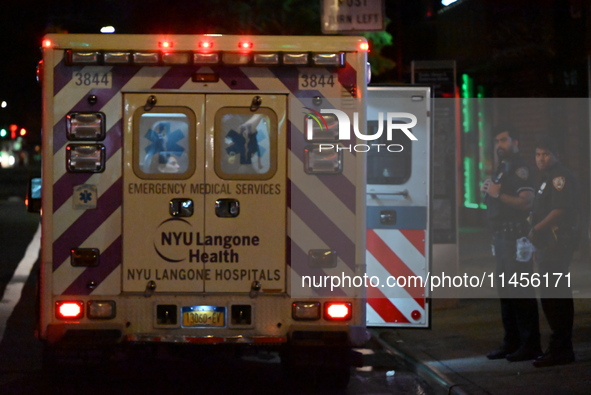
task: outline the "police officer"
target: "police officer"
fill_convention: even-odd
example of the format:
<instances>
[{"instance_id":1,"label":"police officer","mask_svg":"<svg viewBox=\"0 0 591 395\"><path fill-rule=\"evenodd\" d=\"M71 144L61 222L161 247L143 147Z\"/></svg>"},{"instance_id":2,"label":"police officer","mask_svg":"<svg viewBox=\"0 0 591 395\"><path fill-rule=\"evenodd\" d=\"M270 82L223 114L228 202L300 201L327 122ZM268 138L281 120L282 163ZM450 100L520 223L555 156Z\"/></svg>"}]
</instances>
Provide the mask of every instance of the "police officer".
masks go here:
<instances>
[{"instance_id":1,"label":"police officer","mask_svg":"<svg viewBox=\"0 0 591 395\"><path fill-rule=\"evenodd\" d=\"M504 286L498 285L504 334L503 341L499 348L486 355L490 359L500 359L505 358L510 361L533 360L541 354L538 307L533 288L510 287L506 284L515 275L520 279L520 273L532 273L534 261L520 262L516 261L516 240L528 234L527 219L534 196L533 179L529 166L519 155L519 135L513 128L506 126L495 129L494 134L495 149L500 163L493 177L484 181L481 191L486 194L485 201L487 208L487 218L493 234L493 253L495 257L497 279L504 278Z\"/></svg>"},{"instance_id":2,"label":"police officer","mask_svg":"<svg viewBox=\"0 0 591 395\"><path fill-rule=\"evenodd\" d=\"M532 226L529 237L536 247L535 257L540 277L549 279L547 287L545 279L541 285L541 302L544 313L552 332L549 346L545 354L532 363L537 367L543 367L571 363L575 360L572 343L572 332L574 316L574 307L571 288L568 281L569 266L577 246L578 227L577 226L579 185L573 173L560 162L551 139L543 138L536 144L535 159L542 176L540 185L536 194L532 211Z\"/></svg>"}]
</instances>

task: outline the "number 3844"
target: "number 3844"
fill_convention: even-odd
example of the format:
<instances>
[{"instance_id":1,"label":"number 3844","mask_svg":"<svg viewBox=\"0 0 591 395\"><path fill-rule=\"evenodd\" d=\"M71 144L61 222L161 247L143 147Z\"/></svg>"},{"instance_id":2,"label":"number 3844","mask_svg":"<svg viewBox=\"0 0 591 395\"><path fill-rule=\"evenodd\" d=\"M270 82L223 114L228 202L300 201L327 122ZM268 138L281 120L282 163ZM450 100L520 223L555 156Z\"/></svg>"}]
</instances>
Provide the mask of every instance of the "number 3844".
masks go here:
<instances>
[{"instance_id":1,"label":"number 3844","mask_svg":"<svg viewBox=\"0 0 591 395\"><path fill-rule=\"evenodd\" d=\"M75 72L73 75L73 81L76 86L90 87L101 88L110 88L111 86L112 77L111 73L87 72Z\"/></svg>"},{"instance_id":2,"label":"number 3844","mask_svg":"<svg viewBox=\"0 0 591 395\"><path fill-rule=\"evenodd\" d=\"M300 89L311 89L329 87L333 87L335 84L335 78L334 74L312 74L302 73L299 77L299 83Z\"/></svg>"}]
</instances>

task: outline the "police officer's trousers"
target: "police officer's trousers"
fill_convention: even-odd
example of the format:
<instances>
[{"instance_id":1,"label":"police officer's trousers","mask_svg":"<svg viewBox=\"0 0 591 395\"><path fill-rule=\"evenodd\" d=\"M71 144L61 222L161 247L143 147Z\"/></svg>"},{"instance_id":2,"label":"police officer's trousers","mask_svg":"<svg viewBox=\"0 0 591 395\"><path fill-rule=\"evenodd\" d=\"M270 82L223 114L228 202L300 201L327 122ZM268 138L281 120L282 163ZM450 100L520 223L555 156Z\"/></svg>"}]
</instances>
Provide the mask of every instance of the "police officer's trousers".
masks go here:
<instances>
[{"instance_id":1,"label":"police officer's trousers","mask_svg":"<svg viewBox=\"0 0 591 395\"><path fill-rule=\"evenodd\" d=\"M531 274L533 270L533 261L519 262L515 260L516 242L515 238L509 238L497 233L493 239L495 250L496 272L499 281L499 275L504 274L504 282L497 281L496 285L500 299L502 320L504 329L504 347L515 350L522 348L530 350L540 350L539 318L538 307L534 289L530 287L516 287L508 283L515 274L519 280L521 272Z\"/></svg>"},{"instance_id":2,"label":"police officer's trousers","mask_svg":"<svg viewBox=\"0 0 591 395\"><path fill-rule=\"evenodd\" d=\"M572 333L574 317L574 305L572 295L572 276L570 279L570 285L566 276L569 272L569 268L573 255L573 249L567 244L559 244L542 250L537 250L535 259L538 267L538 272L542 279L546 275L549 280L547 288L544 280L541 289L541 302L544 314L552 331L552 335L550 343L550 350L565 351L572 350Z\"/></svg>"}]
</instances>

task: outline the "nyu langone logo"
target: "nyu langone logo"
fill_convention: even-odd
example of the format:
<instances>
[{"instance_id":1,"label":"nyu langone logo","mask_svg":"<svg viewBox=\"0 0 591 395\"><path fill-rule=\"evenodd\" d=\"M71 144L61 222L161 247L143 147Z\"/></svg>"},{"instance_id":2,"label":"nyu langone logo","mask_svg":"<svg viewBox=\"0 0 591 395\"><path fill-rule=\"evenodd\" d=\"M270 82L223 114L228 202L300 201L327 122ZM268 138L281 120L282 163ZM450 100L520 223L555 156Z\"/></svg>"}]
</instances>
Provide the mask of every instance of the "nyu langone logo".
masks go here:
<instances>
[{"instance_id":1,"label":"nyu langone logo","mask_svg":"<svg viewBox=\"0 0 591 395\"><path fill-rule=\"evenodd\" d=\"M305 112L306 117L307 140L314 140L314 123L316 123L321 131L325 131L330 128L325 118L322 114L333 114L338 119L338 140L351 140L351 123L349 117L344 111L333 109L321 109L319 112L307 107L304 108L311 112ZM409 130L417 125L417 119L414 114L403 112L386 112L386 137L388 141L392 141L393 131L398 130L402 131L409 139L414 141L418 140L414 134ZM352 147L336 146L332 144L320 144L320 152L322 149L353 150L357 152L368 152L372 147L376 147L378 151L383 147L387 148L391 152L400 152L404 148L399 144L392 144L388 145L384 144L358 144ZM384 112L378 112L378 128L376 132L370 135L361 133L359 129L359 116L357 112L353 112L353 132L358 139L365 141L371 141L376 140L381 137L384 131ZM411 120L407 123L400 123L401 118ZM394 145L395 149L391 149Z\"/></svg>"}]
</instances>

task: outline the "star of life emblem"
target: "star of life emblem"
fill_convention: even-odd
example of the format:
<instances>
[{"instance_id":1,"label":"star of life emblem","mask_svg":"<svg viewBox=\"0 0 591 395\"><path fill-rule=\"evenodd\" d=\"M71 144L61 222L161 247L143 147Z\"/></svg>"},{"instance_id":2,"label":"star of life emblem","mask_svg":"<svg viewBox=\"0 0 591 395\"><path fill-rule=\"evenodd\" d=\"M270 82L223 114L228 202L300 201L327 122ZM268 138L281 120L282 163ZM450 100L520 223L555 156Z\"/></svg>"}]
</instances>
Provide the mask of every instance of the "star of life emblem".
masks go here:
<instances>
[{"instance_id":1,"label":"star of life emblem","mask_svg":"<svg viewBox=\"0 0 591 395\"><path fill-rule=\"evenodd\" d=\"M73 194L73 209L96 209L97 205L97 185L82 184L74 187Z\"/></svg>"}]
</instances>

